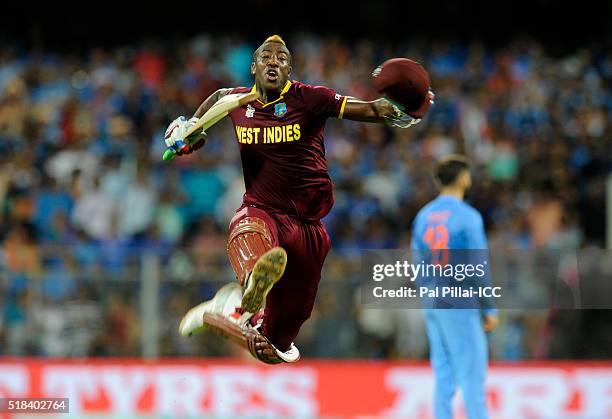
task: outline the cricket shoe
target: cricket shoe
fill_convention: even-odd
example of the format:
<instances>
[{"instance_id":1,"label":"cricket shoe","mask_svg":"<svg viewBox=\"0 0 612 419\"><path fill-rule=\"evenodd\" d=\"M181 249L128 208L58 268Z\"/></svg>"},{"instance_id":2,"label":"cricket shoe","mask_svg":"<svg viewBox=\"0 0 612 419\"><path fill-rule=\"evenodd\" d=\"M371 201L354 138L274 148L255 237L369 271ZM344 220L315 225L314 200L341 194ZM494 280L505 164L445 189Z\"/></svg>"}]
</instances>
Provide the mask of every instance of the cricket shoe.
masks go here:
<instances>
[{"instance_id":1,"label":"cricket shoe","mask_svg":"<svg viewBox=\"0 0 612 419\"><path fill-rule=\"evenodd\" d=\"M215 314L230 318L236 313L236 308L240 307L242 296L242 290L239 284L233 282L227 284L220 288L212 299L202 303L190 309L183 317L179 326L179 333L183 336L189 337L200 332L206 328L203 318L205 314Z\"/></svg>"},{"instance_id":2,"label":"cricket shoe","mask_svg":"<svg viewBox=\"0 0 612 419\"><path fill-rule=\"evenodd\" d=\"M263 308L267 296L272 287L283 276L287 262L287 253L282 247L274 247L266 252L258 259L253 268L246 281L244 293L242 300L241 306L244 311L248 313L257 313Z\"/></svg>"}]
</instances>

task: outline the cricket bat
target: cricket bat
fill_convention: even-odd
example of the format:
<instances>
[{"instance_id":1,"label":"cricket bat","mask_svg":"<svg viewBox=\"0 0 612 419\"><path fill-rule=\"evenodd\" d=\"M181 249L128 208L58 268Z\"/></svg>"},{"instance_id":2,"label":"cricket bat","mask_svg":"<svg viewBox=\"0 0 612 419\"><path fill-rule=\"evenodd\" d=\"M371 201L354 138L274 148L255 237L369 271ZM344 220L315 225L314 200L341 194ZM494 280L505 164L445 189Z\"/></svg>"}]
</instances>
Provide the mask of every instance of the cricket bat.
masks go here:
<instances>
[{"instance_id":1,"label":"cricket bat","mask_svg":"<svg viewBox=\"0 0 612 419\"><path fill-rule=\"evenodd\" d=\"M187 148L191 147L187 139L193 134L199 131L206 131L235 109L253 101L260 97L259 92L250 92L244 93L229 94L223 97L218 101L187 131L182 148ZM167 161L172 160L177 153L171 148L167 148L163 155L162 160Z\"/></svg>"}]
</instances>

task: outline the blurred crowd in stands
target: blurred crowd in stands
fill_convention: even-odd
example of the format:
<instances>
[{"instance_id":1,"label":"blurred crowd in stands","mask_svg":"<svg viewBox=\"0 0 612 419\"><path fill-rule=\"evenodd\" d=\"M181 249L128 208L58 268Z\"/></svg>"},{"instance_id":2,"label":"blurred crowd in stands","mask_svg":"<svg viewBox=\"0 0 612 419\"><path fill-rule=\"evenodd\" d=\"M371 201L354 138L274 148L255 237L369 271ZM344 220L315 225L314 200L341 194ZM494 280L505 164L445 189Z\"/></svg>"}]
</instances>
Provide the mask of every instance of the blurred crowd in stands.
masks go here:
<instances>
[{"instance_id":1,"label":"blurred crowd in stands","mask_svg":"<svg viewBox=\"0 0 612 419\"><path fill-rule=\"evenodd\" d=\"M221 282L233 280L225 255L226 229L244 190L235 135L227 120L210 131L207 145L197 153L164 164L161 160L165 127L179 115L190 116L205 97L221 87L253 84L248 69L258 40L201 35L177 45L154 40L112 49L94 48L87 56L41 50L21 50L17 44L0 46L0 355L88 356L140 355L142 255L155 254L161 265L161 322L160 355L224 355L228 349L214 336L185 341L175 333L179 318L190 305L210 297ZM337 201L331 214L324 220L332 238L334 252L328 259L314 316L304 327L297 343L309 357L425 358L428 350L419 311L362 310L349 273L361 249L408 247L411 222L418 209L437 193L431 170L434 161L451 152L465 153L472 160L475 183L467 199L483 214L492 251L511 249L605 247L605 183L612 167L612 53L586 47L564 56L553 57L536 41L520 40L495 50L478 43L399 41L383 45L365 40L349 42L310 35L287 37L294 61L292 78L311 84L323 84L345 94L366 99L377 97L370 84L370 71L387 58L404 55L421 61L430 72L437 102L425 120L411 129L401 130L383 126L331 120L326 127L326 152ZM502 314L502 326L492 341L495 359L610 357L609 317L590 311Z\"/></svg>"}]
</instances>

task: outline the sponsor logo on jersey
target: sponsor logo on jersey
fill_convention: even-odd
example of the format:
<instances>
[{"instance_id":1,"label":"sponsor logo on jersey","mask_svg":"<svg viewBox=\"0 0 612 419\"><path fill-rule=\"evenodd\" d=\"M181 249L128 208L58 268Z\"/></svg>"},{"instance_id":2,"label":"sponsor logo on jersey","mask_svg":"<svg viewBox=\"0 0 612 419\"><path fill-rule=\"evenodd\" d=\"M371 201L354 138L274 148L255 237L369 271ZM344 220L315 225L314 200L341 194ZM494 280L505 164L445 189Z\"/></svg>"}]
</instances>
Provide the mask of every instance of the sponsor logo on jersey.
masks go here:
<instances>
[{"instance_id":1,"label":"sponsor logo on jersey","mask_svg":"<svg viewBox=\"0 0 612 419\"><path fill-rule=\"evenodd\" d=\"M282 102L283 103L277 103L274 108L275 110L274 115L278 117L281 117L285 115L287 111L287 108L286 103Z\"/></svg>"}]
</instances>

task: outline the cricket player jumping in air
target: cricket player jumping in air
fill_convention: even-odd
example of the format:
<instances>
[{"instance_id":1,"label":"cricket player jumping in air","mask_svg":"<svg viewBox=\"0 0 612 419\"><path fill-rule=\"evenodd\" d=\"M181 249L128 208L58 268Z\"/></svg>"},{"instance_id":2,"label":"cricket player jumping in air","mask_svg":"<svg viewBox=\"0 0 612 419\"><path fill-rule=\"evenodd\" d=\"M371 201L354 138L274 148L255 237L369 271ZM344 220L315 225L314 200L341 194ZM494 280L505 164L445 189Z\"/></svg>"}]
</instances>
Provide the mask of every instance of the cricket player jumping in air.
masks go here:
<instances>
[{"instance_id":1,"label":"cricket player jumping in air","mask_svg":"<svg viewBox=\"0 0 612 419\"><path fill-rule=\"evenodd\" d=\"M179 330L182 335L189 336L207 327L245 348L256 358L266 363L297 362L300 353L293 343L302 325L311 315L325 258L330 248L330 239L320 220L329 212L333 204L332 186L325 159L323 133L326 119L331 117L378 123L388 123L403 129L420 121L433 102L433 92L426 95L420 108L407 114L385 99L363 101L341 95L326 87L309 85L290 80L292 57L281 36L270 36L254 53L250 71L256 81L252 88L220 89L204 101L191 119L178 118L171 123L166 133L165 143L179 154L186 154L177 145L190 127L218 100L228 94L255 91L262 95L259 100L231 111L229 115L235 128L242 162L246 190L242 204L231 221L227 252L238 282L225 285L212 299L193 308L182 319ZM205 143L204 133L201 138L189 139L195 150Z\"/></svg>"},{"instance_id":2,"label":"cricket player jumping in air","mask_svg":"<svg viewBox=\"0 0 612 419\"><path fill-rule=\"evenodd\" d=\"M488 354L485 331L492 331L497 325L497 312L490 299L480 299L474 305L481 308L453 309L425 309L426 327L430 345L430 357L435 376L434 409L436 419L453 419L451 402L457 386L462 390L467 415L469 419L488 418L486 405L485 382ZM428 252L448 249L447 257L455 255L451 250L478 249L488 249L481 215L471 206L463 202L465 192L471 185L471 178L466 158L454 154L439 162L437 169L437 177L442 186L439 196L419 211L413 224L412 247L415 252Z\"/></svg>"}]
</instances>

